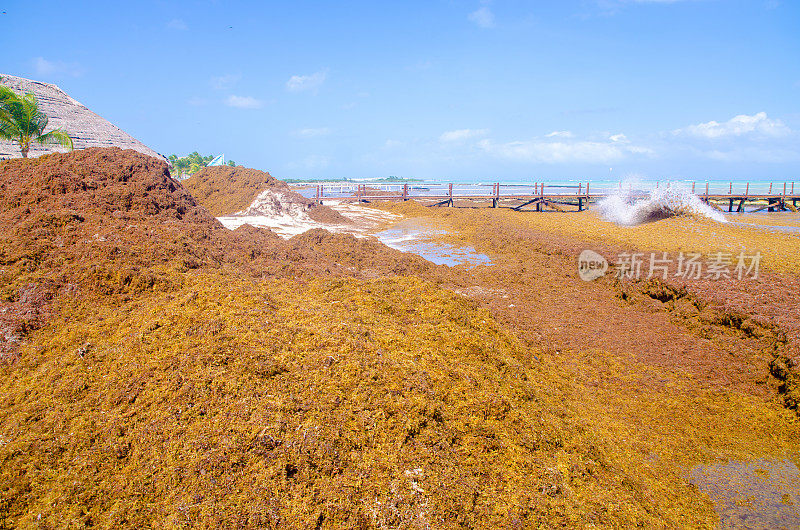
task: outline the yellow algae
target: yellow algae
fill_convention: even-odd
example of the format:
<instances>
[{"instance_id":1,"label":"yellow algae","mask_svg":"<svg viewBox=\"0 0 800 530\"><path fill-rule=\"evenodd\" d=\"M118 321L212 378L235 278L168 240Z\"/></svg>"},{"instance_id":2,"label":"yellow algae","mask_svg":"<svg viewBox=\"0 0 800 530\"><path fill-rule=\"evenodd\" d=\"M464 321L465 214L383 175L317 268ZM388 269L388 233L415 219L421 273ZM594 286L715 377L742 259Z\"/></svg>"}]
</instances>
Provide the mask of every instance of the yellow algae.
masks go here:
<instances>
[{"instance_id":1,"label":"yellow algae","mask_svg":"<svg viewBox=\"0 0 800 530\"><path fill-rule=\"evenodd\" d=\"M449 222L460 231L469 226L477 226L498 222L570 237L588 243L600 240L608 243L648 251L657 250L675 253L682 252L700 252L706 254L719 251L737 254L742 250L748 253L761 252L763 266L779 272L800 273L800 254L796 253L797 235L768 231L758 228L718 222L702 218L678 216L632 227L620 226L602 219L596 211L572 212L517 212L506 209L488 209L428 208L409 202L382 207L407 215L431 217ZM751 214L744 222L754 222Z\"/></svg>"},{"instance_id":2,"label":"yellow algae","mask_svg":"<svg viewBox=\"0 0 800 530\"><path fill-rule=\"evenodd\" d=\"M230 233L216 224L157 164L136 155L90 150L4 166L11 197L0 209L5 225L1 303L22 317L45 307L47 313L28 325L12 361L0 365L0 521L11 527L428 527L715 527L719 519L708 497L687 481L693 464L775 455L797 458L798 418L780 402L775 374L792 369L769 361L789 358L782 323L715 310L697 293L685 293L669 285L622 285L609 279L588 284L576 278L574 252L588 243L659 250L676 242L637 230L639 240L601 224L603 234L582 235L581 223L590 217L422 208L409 203L394 208L451 232L440 237L467 241L493 258L492 267L437 267L374 242L315 230L287 241L249 226ZM133 206L123 212L110 203L128 198ZM85 198L88 189L107 198L109 204ZM64 209L64 204L82 204L80 216Z\"/></svg>"},{"instance_id":3,"label":"yellow algae","mask_svg":"<svg viewBox=\"0 0 800 530\"><path fill-rule=\"evenodd\" d=\"M740 306L741 314L728 313L703 291L695 291L691 284L680 288L664 283L660 288L647 282L627 286L612 279L588 284L576 278L575 259L582 248L603 248L708 252L713 243L735 248L743 241L761 242L768 266L789 272L785 279L790 289L797 269L781 269L781 264L794 263L790 235L773 235L687 218L671 219L631 229L597 221L592 214L559 214L421 207L410 203L388 207L441 230L440 240L465 242L490 255L494 266L460 273L457 290L482 301L504 325L530 344L540 345L545 352L528 361L544 372L560 371L562 380L553 387L563 392L564 414L599 439L612 442L605 454L618 467L638 477L644 468L665 479L663 483L648 483L649 491L667 497L678 494L692 466L701 463L750 460L762 458L795 459L800 452L800 424L788 398L785 407L779 389L791 383L791 352L797 336L797 321L788 313L778 313L778 320L761 313L771 308ZM750 286L755 297L776 279L767 278ZM589 219L598 226L584 227ZM709 231L717 234L717 239L707 237Z\"/></svg>"},{"instance_id":4,"label":"yellow algae","mask_svg":"<svg viewBox=\"0 0 800 530\"><path fill-rule=\"evenodd\" d=\"M474 303L418 279L316 280L306 283L249 280L214 272L190 277L178 291L146 297L123 308L86 303L63 309L61 319L36 335L16 364L3 368L0 457L7 519L23 526L37 523L56 525L140 526L146 524L207 526L288 524L294 526L325 522L324 526L498 526L515 521L523 525L588 523L616 526L673 524L711 525L715 517L693 489L658 486L665 479L646 469L633 476L612 452L616 441L569 418L555 389L556 367L525 363L532 353Z\"/></svg>"}]
</instances>

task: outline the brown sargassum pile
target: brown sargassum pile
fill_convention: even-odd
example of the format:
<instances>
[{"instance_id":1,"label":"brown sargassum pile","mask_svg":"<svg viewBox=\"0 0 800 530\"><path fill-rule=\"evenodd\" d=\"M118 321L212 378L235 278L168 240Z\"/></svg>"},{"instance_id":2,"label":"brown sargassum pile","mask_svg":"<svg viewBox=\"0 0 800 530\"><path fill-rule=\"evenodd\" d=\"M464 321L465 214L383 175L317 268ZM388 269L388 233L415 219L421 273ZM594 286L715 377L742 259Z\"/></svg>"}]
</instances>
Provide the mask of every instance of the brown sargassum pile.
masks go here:
<instances>
[{"instance_id":1,"label":"brown sargassum pile","mask_svg":"<svg viewBox=\"0 0 800 530\"><path fill-rule=\"evenodd\" d=\"M285 206L300 205L311 219L324 224L345 224L350 223L346 218L331 208L319 204L290 189L286 183L276 179L266 172L244 167L215 166L201 169L188 179L181 182L208 212L217 217L232 215L246 210L262 192L274 193Z\"/></svg>"},{"instance_id":2,"label":"brown sargassum pile","mask_svg":"<svg viewBox=\"0 0 800 530\"><path fill-rule=\"evenodd\" d=\"M153 527L395 528L634 526L705 527L718 520L708 500L656 457L643 460L633 431L622 436L603 401L609 388L633 382L608 359L593 355L581 371L538 342L512 310L495 314L492 304L512 305L504 298L485 303L457 294L471 287L462 269L451 270L390 249L375 241L314 230L285 241L266 229L225 230L168 171L165 163L128 150L89 149L82 151L0 163L0 322L4 357L0 372L0 521L10 527ZM768 429L773 425L753 423L744 415L750 429ZM689 443L694 448L708 440L694 436ZM762 410L743 398L742 409ZM586 410L592 399L599 414ZM248 194L267 183L258 180ZM602 363L605 376L594 380Z\"/></svg>"}]
</instances>

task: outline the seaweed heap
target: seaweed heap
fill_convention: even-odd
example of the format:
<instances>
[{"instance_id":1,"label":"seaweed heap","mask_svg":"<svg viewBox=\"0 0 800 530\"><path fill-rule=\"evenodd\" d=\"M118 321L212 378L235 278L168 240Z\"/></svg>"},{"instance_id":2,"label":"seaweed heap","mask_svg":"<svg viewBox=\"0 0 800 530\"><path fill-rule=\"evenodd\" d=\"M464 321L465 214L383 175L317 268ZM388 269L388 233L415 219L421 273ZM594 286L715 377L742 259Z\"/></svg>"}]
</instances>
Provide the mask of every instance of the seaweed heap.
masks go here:
<instances>
[{"instance_id":1,"label":"seaweed heap","mask_svg":"<svg viewBox=\"0 0 800 530\"><path fill-rule=\"evenodd\" d=\"M568 419L569 413L551 390L559 386L558 368L529 362L534 352L504 330L486 310L430 281L446 273L416 257L402 254L374 242L315 230L285 241L266 230L249 227L227 231L168 174L166 163L130 151L90 149L0 164L1 307L15 338L0 369L0 522L10 527L349 527L563 526L576 524L697 526L715 520L711 510L694 496L690 505L654 492L612 462L609 442Z\"/></svg>"},{"instance_id":2,"label":"seaweed heap","mask_svg":"<svg viewBox=\"0 0 800 530\"><path fill-rule=\"evenodd\" d=\"M348 220L337 212L325 206L320 205L291 190L287 184L272 177L269 173L244 167L215 166L201 169L182 183L212 215L218 217L236 215L307 215L311 220L329 224L348 224Z\"/></svg>"}]
</instances>

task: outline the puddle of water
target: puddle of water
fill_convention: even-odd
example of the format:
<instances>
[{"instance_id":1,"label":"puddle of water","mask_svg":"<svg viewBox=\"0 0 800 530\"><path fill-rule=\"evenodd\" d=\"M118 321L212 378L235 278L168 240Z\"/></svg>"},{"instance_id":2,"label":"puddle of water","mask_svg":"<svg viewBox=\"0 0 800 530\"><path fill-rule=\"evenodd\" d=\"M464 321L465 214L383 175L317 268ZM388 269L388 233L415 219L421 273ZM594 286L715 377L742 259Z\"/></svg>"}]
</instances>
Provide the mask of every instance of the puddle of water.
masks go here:
<instances>
[{"instance_id":1,"label":"puddle of water","mask_svg":"<svg viewBox=\"0 0 800 530\"><path fill-rule=\"evenodd\" d=\"M463 264L472 267L479 265L492 265L491 260L488 256L478 253L472 246L457 246L432 240L433 237L444 235L446 231L427 229L418 225L406 222L402 222L392 227L374 234L379 240L388 246L404 252L414 253L436 264L446 265L450 267Z\"/></svg>"},{"instance_id":2,"label":"puddle of water","mask_svg":"<svg viewBox=\"0 0 800 530\"><path fill-rule=\"evenodd\" d=\"M757 459L749 462L733 461L722 464L700 465L693 467L689 474L690 481L710 497L720 518L720 527L727 529L795 529L800 528L800 469L790 460Z\"/></svg>"}]
</instances>

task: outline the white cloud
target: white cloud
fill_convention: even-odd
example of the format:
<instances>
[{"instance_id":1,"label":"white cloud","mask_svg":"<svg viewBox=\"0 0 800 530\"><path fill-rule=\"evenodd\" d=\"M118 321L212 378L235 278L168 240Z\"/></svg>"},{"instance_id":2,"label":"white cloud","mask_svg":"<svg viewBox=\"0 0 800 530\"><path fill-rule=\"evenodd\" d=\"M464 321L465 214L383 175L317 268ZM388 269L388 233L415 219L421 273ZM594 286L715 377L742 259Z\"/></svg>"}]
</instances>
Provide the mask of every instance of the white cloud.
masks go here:
<instances>
[{"instance_id":1,"label":"white cloud","mask_svg":"<svg viewBox=\"0 0 800 530\"><path fill-rule=\"evenodd\" d=\"M55 76L62 76L77 77L82 76L85 70L77 63L68 63L60 61L51 61L47 60L42 57L38 57L33 60L34 70L38 76L48 77Z\"/></svg>"},{"instance_id":2,"label":"white cloud","mask_svg":"<svg viewBox=\"0 0 800 530\"><path fill-rule=\"evenodd\" d=\"M180 31L184 31L188 30L187 24L181 19L173 19L167 23L167 28L176 30Z\"/></svg>"},{"instance_id":3,"label":"white cloud","mask_svg":"<svg viewBox=\"0 0 800 530\"><path fill-rule=\"evenodd\" d=\"M231 95L225 100L225 104L231 107L246 109L257 109L263 107L263 101L249 96L243 96Z\"/></svg>"},{"instance_id":4,"label":"white cloud","mask_svg":"<svg viewBox=\"0 0 800 530\"><path fill-rule=\"evenodd\" d=\"M310 75L293 75L286 83L287 90L295 92L313 90L315 90L324 83L327 77L327 72L322 70Z\"/></svg>"},{"instance_id":5,"label":"white cloud","mask_svg":"<svg viewBox=\"0 0 800 530\"><path fill-rule=\"evenodd\" d=\"M216 90L228 90L232 88L236 85L241 78L241 75L237 74L224 74L226 75L216 76L212 77L209 82L212 88Z\"/></svg>"},{"instance_id":6,"label":"white cloud","mask_svg":"<svg viewBox=\"0 0 800 530\"><path fill-rule=\"evenodd\" d=\"M752 134L764 136L777 137L789 135L792 131L780 120L775 120L768 118L766 112L760 112L754 115L738 115L725 122L712 121L689 126L672 132L677 135L686 135L700 138L715 139L729 137L735 137Z\"/></svg>"},{"instance_id":7,"label":"white cloud","mask_svg":"<svg viewBox=\"0 0 800 530\"><path fill-rule=\"evenodd\" d=\"M556 137L567 138L573 138L574 136L573 132L567 131L554 131L544 136L551 138Z\"/></svg>"},{"instance_id":8,"label":"white cloud","mask_svg":"<svg viewBox=\"0 0 800 530\"><path fill-rule=\"evenodd\" d=\"M563 141L548 141L540 139L525 141L516 141L498 144L488 139L480 141L478 146L486 152L499 158L528 162L541 163L605 163L617 161L625 158L630 155L652 155L653 151L649 148L630 145L618 142L582 141L567 142Z\"/></svg>"},{"instance_id":9,"label":"white cloud","mask_svg":"<svg viewBox=\"0 0 800 530\"><path fill-rule=\"evenodd\" d=\"M626 135L619 133L621 134L617 134L609 136L609 140L613 142L627 142L628 140L626 136Z\"/></svg>"},{"instance_id":10,"label":"white cloud","mask_svg":"<svg viewBox=\"0 0 800 530\"><path fill-rule=\"evenodd\" d=\"M469 20L482 28L491 28L495 27L495 22L494 15L488 6L484 6L471 13L467 16Z\"/></svg>"},{"instance_id":11,"label":"white cloud","mask_svg":"<svg viewBox=\"0 0 800 530\"><path fill-rule=\"evenodd\" d=\"M727 151L719 150L712 150L700 152L701 156L720 162L734 163L743 162L777 163L796 162L800 161L800 153L795 149L776 146L769 147L759 146L747 146Z\"/></svg>"},{"instance_id":12,"label":"white cloud","mask_svg":"<svg viewBox=\"0 0 800 530\"><path fill-rule=\"evenodd\" d=\"M439 138L441 142L450 142L461 141L473 138L484 136L489 133L487 129L461 129L444 132Z\"/></svg>"},{"instance_id":13,"label":"white cloud","mask_svg":"<svg viewBox=\"0 0 800 530\"><path fill-rule=\"evenodd\" d=\"M298 130L293 132L293 135L304 138L310 138L324 136L331 134L331 129L326 127L320 128L307 128Z\"/></svg>"}]
</instances>

